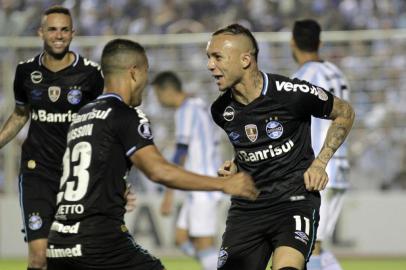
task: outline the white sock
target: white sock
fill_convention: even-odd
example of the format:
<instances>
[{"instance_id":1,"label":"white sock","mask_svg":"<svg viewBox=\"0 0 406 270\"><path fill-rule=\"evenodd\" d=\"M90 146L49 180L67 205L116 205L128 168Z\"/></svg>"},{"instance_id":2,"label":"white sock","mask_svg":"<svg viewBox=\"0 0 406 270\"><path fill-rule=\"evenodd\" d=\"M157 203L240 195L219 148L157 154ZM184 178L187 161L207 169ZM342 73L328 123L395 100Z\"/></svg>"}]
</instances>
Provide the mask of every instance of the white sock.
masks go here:
<instances>
[{"instance_id":1,"label":"white sock","mask_svg":"<svg viewBox=\"0 0 406 270\"><path fill-rule=\"evenodd\" d=\"M211 247L206 249L198 251L197 253L197 257L199 261L202 266L203 270L216 270L217 268L218 253L217 250L213 247Z\"/></svg>"},{"instance_id":2,"label":"white sock","mask_svg":"<svg viewBox=\"0 0 406 270\"><path fill-rule=\"evenodd\" d=\"M321 261L322 269L325 270L342 270L342 269L337 259L334 255L334 254L329 251L323 251L321 254Z\"/></svg>"},{"instance_id":3,"label":"white sock","mask_svg":"<svg viewBox=\"0 0 406 270\"><path fill-rule=\"evenodd\" d=\"M319 255L311 255L311 256L307 264L307 270L322 270L321 260L321 256Z\"/></svg>"},{"instance_id":4,"label":"white sock","mask_svg":"<svg viewBox=\"0 0 406 270\"><path fill-rule=\"evenodd\" d=\"M180 250L188 256L194 257L196 252L194 247L192 243L189 241L187 241L183 243L179 246Z\"/></svg>"}]
</instances>

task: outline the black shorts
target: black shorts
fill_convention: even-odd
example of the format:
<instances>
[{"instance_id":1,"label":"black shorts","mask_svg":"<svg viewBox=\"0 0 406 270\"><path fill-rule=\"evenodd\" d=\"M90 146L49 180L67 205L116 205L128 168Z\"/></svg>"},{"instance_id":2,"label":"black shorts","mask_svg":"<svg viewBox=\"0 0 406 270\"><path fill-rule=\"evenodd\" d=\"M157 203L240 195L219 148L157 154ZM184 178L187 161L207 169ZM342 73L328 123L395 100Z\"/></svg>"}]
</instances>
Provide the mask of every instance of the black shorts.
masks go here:
<instances>
[{"instance_id":1,"label":"black shorts","mask_svg":"<svg viewBox=\"0 0 406 270\"><path fill-rule=\"evenodd\" d=\"M226 224L226 228L223 238L222 246L220 250L218 262L218 269L225 270L231 269L248 270L261 270L265 269L273 252L277 247L284 246L292 247L302 253L307 262L311 254L316 236L319 219L319 204L311 201L298 201L282 203L268 208L259 210L236 210L230 209Z\"/></svg>"},{"instance_id":2,"label":"black shorts","mask_svg":"<svg viewBox=\"0 0 406 270\"><path fill-rule=\"evenodd\" d=\"M59 184L60 174L51 174L47 177L34 173L21 173L19 177L19 198L23 221L25 236L25 241L31 242L30 241L38 239L44 239L48 238L49 230L55 214L56 208L56 196L59 189Z\"/></svg>"},{"instance_id":3,"label":"black shorts","mask_svg":"<svg viewBox=\"0 0 406 270\"><path fill-rule=\"evenodd\" d=\"M94 270L98 269L131 270L162 270L164 267L158 258L153 256L146 250L136 244L131 235L127 234L119 239L106 241L97 245L93 244L89 244L78 242L74 244L53 244L51 240L48 244L47 253L47 270Z\"/></svg>"}]
</instances>

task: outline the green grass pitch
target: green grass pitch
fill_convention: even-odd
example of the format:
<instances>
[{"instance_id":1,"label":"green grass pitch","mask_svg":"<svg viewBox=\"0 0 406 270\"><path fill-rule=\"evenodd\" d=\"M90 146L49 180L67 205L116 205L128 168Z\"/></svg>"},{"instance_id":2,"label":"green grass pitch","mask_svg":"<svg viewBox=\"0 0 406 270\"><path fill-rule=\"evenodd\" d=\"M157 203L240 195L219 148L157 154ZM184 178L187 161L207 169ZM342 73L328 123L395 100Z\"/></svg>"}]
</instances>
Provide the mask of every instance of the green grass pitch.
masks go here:
<instances>
[{"instance_id":1,"label":"green grass pitch","mask_svg":"<svg viewBox=\"0 0 406 270\"><path fill-rule=\"evenodd\" d=\"M406 258L404 259L391 259L393 260L385 259L346 259L340 260L342 264L343 270L406 270ZM167 269L168 270L200 270L199 266L196 262L191 259L185 258L174 259L170 258L162 258L162 261ZM26 264L24 260L0 260L0 270L21 270L26 269Z\"/></svg>"}]
</instances>

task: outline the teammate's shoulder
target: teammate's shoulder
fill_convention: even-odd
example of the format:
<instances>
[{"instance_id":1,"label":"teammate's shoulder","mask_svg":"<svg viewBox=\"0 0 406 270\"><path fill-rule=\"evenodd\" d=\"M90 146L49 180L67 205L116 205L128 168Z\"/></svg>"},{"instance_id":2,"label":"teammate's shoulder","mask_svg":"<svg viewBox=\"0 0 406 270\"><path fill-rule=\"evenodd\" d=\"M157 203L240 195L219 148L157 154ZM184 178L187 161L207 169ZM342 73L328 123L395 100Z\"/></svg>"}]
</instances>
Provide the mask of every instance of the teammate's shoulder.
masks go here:
<instances>
[{"instance_id":1,"label":"teammate's shoulder","mask_svg":"<svg viewBox=\"0 0 406 270\"><path fill-rule=\"evenodd\" d=\"M19 62L17 66L18 69L31 69L38 68L40 65L40 58L41 54L39 54L36 56Z\"/></svg>"},{"instance_id":2,"label":"teammate's shoulder","mask_svg":"<svg viewBox=\"0 0 406 270\"><path fill-rule=\"evenodd\" d=\"M103 102L105 107L110 107L114 112L115 118L120 119L126 119L136 117L136 118L145 119L145 121L149 121L146 115L142 110L140 107L135 107L128 105L124 103L120 96L113 94L104 94L100 96L95 100L99 103L99 104Z\"/></svg>"},{"instance_id":3,"label":"teammate's shoulder","mask_svg":"<svg viewBox=\"0 0 406 270\"><path fill-rule=\"evenodd\" d=\"M100 71L101 69L100 65L96 62L80 55L78 54L76 54L78 59L77 60L77 64L81 67L91 70Z\"/></svg>"}]
</instances>

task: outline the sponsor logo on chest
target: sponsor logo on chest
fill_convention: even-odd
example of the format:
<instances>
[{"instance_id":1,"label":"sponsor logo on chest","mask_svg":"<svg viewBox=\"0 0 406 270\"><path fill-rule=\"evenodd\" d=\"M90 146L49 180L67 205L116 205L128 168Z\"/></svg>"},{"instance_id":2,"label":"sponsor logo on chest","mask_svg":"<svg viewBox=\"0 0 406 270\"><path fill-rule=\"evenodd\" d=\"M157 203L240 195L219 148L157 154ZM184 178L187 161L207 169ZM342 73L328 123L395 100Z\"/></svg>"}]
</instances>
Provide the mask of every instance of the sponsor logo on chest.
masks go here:
<instances>
[{"instance_id":1,"label":"sponsor logo on chest","mask_svg":"<svg viewBox=\"0 0 406 270\"><path fill-rule=\"evenodd\" d=\"M283 90L287 92L291 92L289 91L295 92L300 91L304 93L309 93L319 97L319 99L324 101L328 100L328 96L322 88L312 85L311 86L304 84L295 84L291 82L283 81L276 81L276 85L277 91L281 91Z\"/></svg>"},{"instance_id":2,"label":"sponsor logo on chest","mask_svg":"<svg viewBox=\"0 0 406 270\"><path fill-rule=\"evenodd\" d=\"M31 115L31 119L34 121L44 122L53 123L59 123L72 122L73 120L77 115L77 113L74 113L70 110L65 113L52 113L48 112L45 110L39 110L37 111L33 109Z\"/></svg>"},{"instance_id":3,"label":"sponsor logo on chest","mask_svg":"<svg viewBox=\"0 0 406 270\"><path fill-rule=\"evenodd\" d=\"M257 162L277 157L292 150L294 146L293 140L289 140L278 146L271 145L267 145L269 146L264 149L263 149L256 151L244 151L246 150L237 151L237 157L240 161L247 162Z\"/></svg>"}]
</instances>

